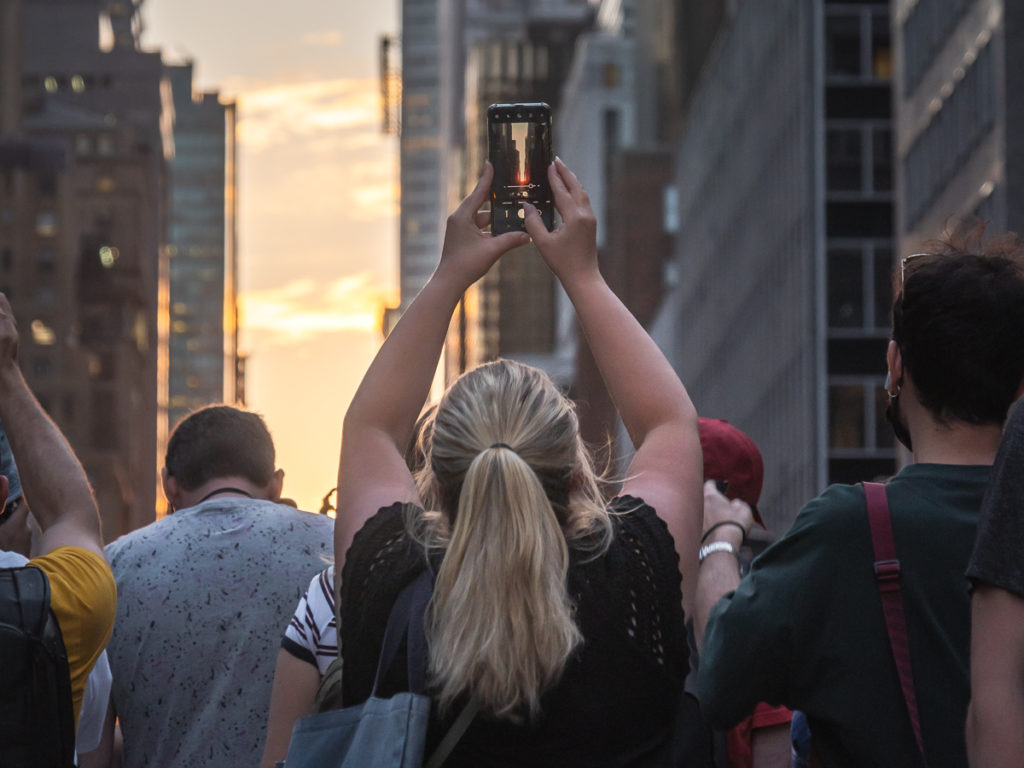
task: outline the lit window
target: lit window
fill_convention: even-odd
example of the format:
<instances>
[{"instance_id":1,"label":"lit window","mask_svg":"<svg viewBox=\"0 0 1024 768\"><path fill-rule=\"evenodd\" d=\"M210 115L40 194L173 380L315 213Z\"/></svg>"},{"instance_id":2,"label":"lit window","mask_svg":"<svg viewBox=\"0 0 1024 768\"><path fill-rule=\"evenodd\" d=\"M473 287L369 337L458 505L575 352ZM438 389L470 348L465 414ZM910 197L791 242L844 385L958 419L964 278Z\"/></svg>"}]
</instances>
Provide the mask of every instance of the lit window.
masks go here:
<instances>
[{"instance_id":1,"label":"lit window","mask_svg":"<svg viewBox=\"0 0 1024 768\"><path fill-rule=\"evenodd\" d=\"M41 211L37 213L36 230L37 235L41 237L54 237L57 230L56 214L52 211Z\"/></svg>"},{"instance_id":2,"label":"lit window","mask_svg":"<svg viewBox=\"0 0 1024 768\"><path fill-rule=\"evenodd\" d=\"M84 134L80 134L75 137L74 145L76 155L81 156L86 156L92 153L93 145L92 140L90 136Z\"/></svg>"},{"instance_id":3,"label":"lit window","mask_svg":"<svg viewBox=\"0 0 1024 768\"><path fill-rule=\"evenodd\" d=\"M58 83L56 78L52 76L47 76L44 80L44 86L45 90L49 93L55 93L58 89Z\"/></svg>"},{"instance_id":4,"label":"lit window","mask_svg":"<svg viewBox=\"0 0 1024 768\"><path fill-rule=\"evenodd\" d=\"M74 75L71 79L71 84L72 88L76 93L80 93L84 92L85 88L85 83L84 78L80 75Z\"/></svg>"},{"instance_id":5,"label":"lit window","mask_svg":"<svg viewBox=\"0 0 1024 768\"><path fill-rule=\"evenodd\" d=\"M114 192L117 186L116 181L111 177L100 177L96 183L96 188L98 192L108 194Z\"/></svg>"},{"instance_id":6,"label":"lit window","mask_svg":"<svg viewBox=\"0 0 1024 768\"><path fill-rule=\"evenodd\" d=\"M119 249L115 247L104 245L99 250L99 257L101 264L104 268L112 268L119 257Z\"/></svg>"},{"instance_id":7,"label":"lit window","mask_svg":"<svg viewBox=\"0 0 1024 768\"><path fill-rule=\"evenodd\" d=\"M50 346L56 343L56 335L52 329L41 320L37 319L32 321L31 326L32 337L35 344L42 346Z\"/></svg>"},{"instance_id":8,"label":"lit window","mask_svg":"<svg viewBox=\"0 0 1024 768\"><path fill-rule=\"evenodd\" d=\"M174 320L171 325L172 332L180 334L188 332L188 323L183 320Z\"/></svg>"},{"instance_id":9,"label":"lit window","mask_svg":"<svg viewBox=\"0 0 1024 768\"><path fill-rule=\"evenodd\" d=\"M175 302L172 307L173 313L179 315L187 313L188 309L188 305L184 302Z\"/></svg>"}]
</instances>

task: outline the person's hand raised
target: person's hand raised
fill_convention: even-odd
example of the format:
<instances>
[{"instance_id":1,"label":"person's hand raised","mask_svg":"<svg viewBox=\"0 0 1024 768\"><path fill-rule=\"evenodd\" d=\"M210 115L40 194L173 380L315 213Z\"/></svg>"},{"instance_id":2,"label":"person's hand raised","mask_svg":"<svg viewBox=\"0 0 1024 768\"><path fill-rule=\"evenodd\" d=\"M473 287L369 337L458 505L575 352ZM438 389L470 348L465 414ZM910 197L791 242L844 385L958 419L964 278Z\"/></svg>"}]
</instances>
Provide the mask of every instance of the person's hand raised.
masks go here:
<instances>
[{"instance_id":1,"label":"person's hand raised","mask_svg":"<svg viewBox=\"0 0 1024 768\"><path fill-rule=\"evenodd\" d=\"M484 275L501 255L513 248L527 244L530 237L524 232L509 232L495 237L484 231L490 220L490 212L479 210L489 197L494 168L487 162L477 185L448 218L440 262L436 274L444 276L454 281L464 290Z\"/></svg>"},{"instance_id":2,"label":"person's hand raised","mask_svg":"<svg viewBox=\"0 0 1024 768\"><path fill-rule=\"evenodd\" d=\"M537 209L528 203L523 205L526 211L525 226L545 262L563 285L578 280L599 275L596 242L596 219L588 196L576 175L558 157L547 171L554 198L555 206L563 221L554 231L548 232Z\"/></svg>"}]
</instances>

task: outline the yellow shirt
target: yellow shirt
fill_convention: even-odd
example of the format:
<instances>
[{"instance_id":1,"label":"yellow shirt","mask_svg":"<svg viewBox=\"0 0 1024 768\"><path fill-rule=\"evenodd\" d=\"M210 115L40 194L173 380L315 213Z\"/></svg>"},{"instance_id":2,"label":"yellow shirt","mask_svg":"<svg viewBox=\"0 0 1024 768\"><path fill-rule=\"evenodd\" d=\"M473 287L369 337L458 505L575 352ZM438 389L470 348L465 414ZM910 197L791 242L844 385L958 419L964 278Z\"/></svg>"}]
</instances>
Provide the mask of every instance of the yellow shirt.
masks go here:
<instances>
[{"instance_id":1,"label":"yellow shirt","mask_svg":"<svg viewBox=\"0 0 1024 768\"><path fill-rule=\"evenodd\" d=\"M60 627L69 663L75 723L77 724L88 676L94 664L110 638L116 613L116 587L111 570L105 559L93 552L78 547L63 546L45 555L31 559L27 565L37 567L47 575L50 585L51 605Z\"/></svg>"}]
</instances>

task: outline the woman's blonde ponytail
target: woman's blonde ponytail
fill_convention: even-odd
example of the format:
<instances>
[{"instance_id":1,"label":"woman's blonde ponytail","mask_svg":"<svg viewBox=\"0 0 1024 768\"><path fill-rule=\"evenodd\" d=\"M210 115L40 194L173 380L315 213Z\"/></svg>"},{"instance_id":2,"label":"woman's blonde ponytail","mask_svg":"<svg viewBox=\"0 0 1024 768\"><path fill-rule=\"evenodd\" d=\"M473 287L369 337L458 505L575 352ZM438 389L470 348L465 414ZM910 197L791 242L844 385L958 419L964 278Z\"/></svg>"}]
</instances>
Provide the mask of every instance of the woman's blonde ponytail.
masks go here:
<instances>
[{"instance_id":1,"label":"woman's blonde ponytail","mask_svg":"<svg viewBox=\"0 0 1024 768\"><path fill-rule=\"evenodd\" d=\"M540 710L541 695L560 678L568 659L582 638L573 618L573 606L567 587L570 545L593 555L606 550L611 537L611 523L580 436L573 406L541 371L518 363L499 361L478 367L460 378L444 396L435 414L430 449L430 474L441 513L427 513L409 522L409 529L432 550L443 549L445 553L436 581L428 630L431 681L443 710L462 697L471 697L485 714L512 720L534 717Z\"/></svg>"},{"instance_id":2,"label":"woman's blonde ponytail","mask_svg":"<svg viewBox=\"0 0 1024 768\"><path fill-rule=\"evenodd\" d=\"M531 468L510 448L490 448L477 456L466 474L446 555L437 577L430 630L431 648L430 671L441 684L438 696L442 709L453 702L463 690L471 690L480 707L498 716L539 713L540 694L558 679L566 661L582 638L572 619L572 606L565 588L569 557L566 541L542 485Z\"/></svg>"}]
</instances>

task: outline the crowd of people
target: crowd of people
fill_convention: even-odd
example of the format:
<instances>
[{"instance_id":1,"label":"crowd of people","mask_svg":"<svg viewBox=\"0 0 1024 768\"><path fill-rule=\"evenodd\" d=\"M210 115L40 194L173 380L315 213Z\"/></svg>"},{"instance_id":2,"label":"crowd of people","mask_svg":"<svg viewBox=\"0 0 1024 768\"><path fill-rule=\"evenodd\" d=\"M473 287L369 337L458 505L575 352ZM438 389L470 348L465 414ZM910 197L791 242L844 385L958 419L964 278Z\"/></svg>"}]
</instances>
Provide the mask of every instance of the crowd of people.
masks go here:
<instances>
[{"instance_id":1,"label":"crowd of people","mask_svg":"<svg viewBox=\"0 0 1024 768\"><path fill-rule=\"evenodd\" d=\"M548 172L561 224L549 232L536 209L525 203L525 231L492 236L486 229L491 168L448 220L439 265L370 365L344 419L335 520L287 504L270 432L260 416L226 404L202 408L178 423L168 443L161 479L170 514L103 547L95 499L74 452L26 386L17 364L18 333L8 301L0 294L0 416L11 450L0 452L0 653L6 654L0 678L0 766L279 766L287 757L293 726L308 714L410 690L413 643L379 665L394 608L425 578L431 592L422 627L429 712L425 754L443 747L445 766L1017 766L1024 746L1024 408L1011 411L1024 383L1024 244L1014 235L986 239L981 231L933 243L898 266L887 357L888 420L914 459L885 484L832 485L800 511L792 528L750 563L746 548L767 467L751 438L723 420L702 418L665 356L603 280L598 266L595 216L580 180L558 159ZM424 411L449 323L463 294L508 251L531 242L568 296L634 450L623 478L602 477L581 437L575 407L546 374L522 363L497 359L466 372ZM27 629L28 576L48 589L49 634L29 675L5 628L44 635L43 622ZM39 682L44 661L58 670L53 685Z\"/></svg>"}]
</instances>

